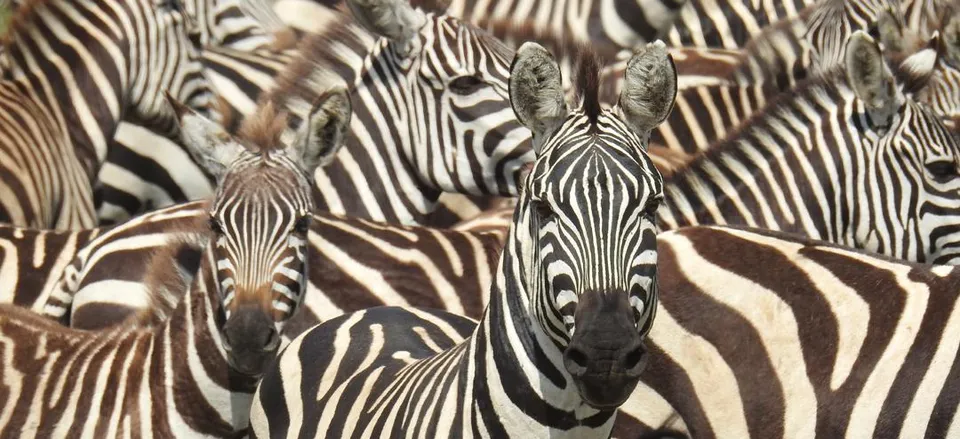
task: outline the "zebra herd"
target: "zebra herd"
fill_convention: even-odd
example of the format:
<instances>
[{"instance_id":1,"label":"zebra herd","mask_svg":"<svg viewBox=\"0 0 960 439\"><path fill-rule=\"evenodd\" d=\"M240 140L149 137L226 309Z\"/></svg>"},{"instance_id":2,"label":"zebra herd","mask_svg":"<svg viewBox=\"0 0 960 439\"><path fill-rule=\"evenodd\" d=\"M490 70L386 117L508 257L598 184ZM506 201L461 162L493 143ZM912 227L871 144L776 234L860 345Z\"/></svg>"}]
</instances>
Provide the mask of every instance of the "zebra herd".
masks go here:
<instances>
[{"instance_id":1,"label":"zebra herd","mask_svg":"<svg viewBox=\"0 0 960 439\"><path fill-rule=\"evenodd\" d=\"M724 437L960 437L960 274L952 272L960 257L960 7L954 0L796 0L746 3L733 0L497 1L356 0L17 0L0 42L0 392L0 437Z\"/></svg>"}]
</instances>

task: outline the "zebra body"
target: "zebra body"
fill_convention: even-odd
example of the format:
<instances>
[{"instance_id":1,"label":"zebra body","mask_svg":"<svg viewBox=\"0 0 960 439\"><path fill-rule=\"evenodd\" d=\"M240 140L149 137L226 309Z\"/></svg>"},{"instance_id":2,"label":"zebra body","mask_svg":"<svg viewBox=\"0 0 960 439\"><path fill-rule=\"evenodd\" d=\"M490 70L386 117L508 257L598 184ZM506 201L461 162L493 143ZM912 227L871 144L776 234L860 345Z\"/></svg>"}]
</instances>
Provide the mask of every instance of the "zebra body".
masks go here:
<instances>
[{"instance_id":1,"label":"zebra body","mask_svg":"<svg viewBox=\"0 0 960 439\"><path fill-rule=\"evenodd\" d=\"M472 322L454 315L400 308L381 308L350 314L317 326L293 341L261 382L250 417L255 437L297 434L309 437L340 436L502 437L521 434L556 437L609 436L617 408L629 395L643 365L642 336L652 322L656 299L655 228L648 212L656 209L660 176L644 153L646 134L669 113L676 84L675 70L662 42L647 46L630 60L621 104L609 111L599 109L597 66L588 59L579 64L580 109L567 112L558 66L547 51L534 43L521 45L511 71L511 99L519 119L534 132L537 157L524 184L491 293L491 302L470 338L456 343ZM604 224L609 239L595 242L598 224Z\"/></svg>"},{"instance_id":2,"label":"zebra body","mask_svg":"<svg viewBox=\"0 0 960 439\"><path fill-rule=\"evenodd\" d=\"M486 221L477 220L450 230L397 226L319 213L312 215L306 250L309 261L306 292L301 311L291 319L284 334L291 338L306 328L342 313L385 304L437 308L477 319L487 301L487 292L505 232L502 215L499 211ZM198 233L195 226L206 218L209 205L205 202L194 202L156 211L115 227L83 247L63 273L48 301L34 301L34 310L77 328L92 329L113 326L135 313L148 311L152 303L150 286L144 283L154 253L186 240L191 243ZM14 298L25 304L34 297L22 288ZM432 286L407 283L412 278L430 282Z\"/></svg>"},{"instance_id":3,"label":"zebra body","mask_svg":"<svg viewBox=\"0 0 960 439\"><path fill-rule=\"evenodd\" d=\"M822 437L956 437L960 427L958 415L957 345L960 341L957 297L960 275L953 267L921 265L870 255L850 249L769 231L695 227L658 235L658 269L661 288L671 293L661 295L656 324L650 334L652 360L633 398L647 404L646 427L633 433L640 434L661 428L697 438L746 437L781 438Z\"/></svg>"},{"instance_id":4,"label":"zebra body","mask_svg":"<svg viewBox=\"0 0 960 439\"><path fill-rule=\"evenodd\" d=\"M107 144L123 114L162 127L161 132L175 132L171 117L165 109L160 90L168 90L176 97L196 106L205 105L210 96L208 85L200 74L201 68L182 10L156 5L151 0L126 0L70 2L47 0L26 4L13 20L5 38L0 68L4 73L0 88L0 99L6 116L0 124L0 172L0 220L20 226L60 228L91 227L95 225L93 187L97 171L107 152Z\"/></svg>"},{"instance_id":5,"label":"zebra body","mask_svg":"<svg viewBox=\"0 0 960 439\"><path fill-rule=\"evenodd\" d=\"M909 89L909 84L898 83L885 65L878 45L861 31L851 39L851 49L857 51L846 70L810 81L789 96L771 104L749 124L680 171L667 182L665 207L660 212L661 227L668 229L697 224L737 224L791 232L909 260L945 263L955 259L954 212L960 199L956 160L960 147L937 116L902 93L901 88ZM893 83L895 93L868 106L860 96ZM863 74L868 70L883 73L868 80Z\"/></svg>"}]
</instances>

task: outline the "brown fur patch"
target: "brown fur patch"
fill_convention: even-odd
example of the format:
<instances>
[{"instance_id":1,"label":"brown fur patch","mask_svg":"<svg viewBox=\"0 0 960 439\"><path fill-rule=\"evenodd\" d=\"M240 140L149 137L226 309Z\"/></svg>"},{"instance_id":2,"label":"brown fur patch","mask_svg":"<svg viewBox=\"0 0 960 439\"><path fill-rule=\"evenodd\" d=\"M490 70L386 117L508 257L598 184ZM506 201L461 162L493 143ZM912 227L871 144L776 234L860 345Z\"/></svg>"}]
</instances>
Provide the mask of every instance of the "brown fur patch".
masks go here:
<instances>
[{"instance_id":1,"label":"brown fur patch","mask_svg":"<svg viewBox=\"0 0 960 439\"><path fill-rule=\"evenodd\" d=\"M274 40L270 47L270 50L278 52L289 50L295 48L299 41L299 37L294 29L290 27L285 27L274 32L273 33Z\"/></svg>"},{"instance_id":2,"label":"brown fur patch","mask_svg":"<svg viewBox=\"0 0 960 439\"><path fill-rule=\"evenodd\" d=\"M132 327L148 327L160 325L176 308L190 286L193 278L185 278L180 270L185 252L199 252L201 256L211 237L204 221L203 215L197 217L196 223L184 229L192 231L192 233L181 235L154 252L150 259L143 281L146 290L149 294L149 305L126 320ZM190 269L198 269L201 264L198 260L196 267L183 267Z\"/></svg>"},{"instance_id":3,"label":"brown fur patch","mask_svg":"<svg viewBox=\"0 0 960 439\"><path fill-rule=\"evenodd\" d=\"M13 15L8 22L6 31L0 39L0 43L6 48L15 40L18 35L33 26L38 12L48 5L50 0L27 0L19 5Z\"/></svg>"},{"instance_id":4,"label":"brown fur patch","mask_svg":"<svg viewBox=\"0 0 960 439\"><path fill-rule=\"evenodd\" d=\"M258 107L255 113L243 121L238 131L238 138L253 152L263 152L279 150L285 148L281 141L281 137L287 126L288 113L277 109L273 101L267 101Z\"/></svg>"}]
</instances>

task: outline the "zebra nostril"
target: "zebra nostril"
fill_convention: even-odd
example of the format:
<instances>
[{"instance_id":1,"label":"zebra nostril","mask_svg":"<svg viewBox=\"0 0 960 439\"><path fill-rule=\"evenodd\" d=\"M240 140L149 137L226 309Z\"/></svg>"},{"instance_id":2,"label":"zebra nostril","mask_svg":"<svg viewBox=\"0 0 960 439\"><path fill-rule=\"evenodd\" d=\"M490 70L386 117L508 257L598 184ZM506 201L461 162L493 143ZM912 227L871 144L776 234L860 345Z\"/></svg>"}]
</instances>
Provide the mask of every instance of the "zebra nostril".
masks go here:
<instances>
[{"instance_id":1,"label":"zebra nostril","mask_svg":"<svg viewBox=\"0 0 960 439\"><path fill-rule=\"evenodd\" d=\"M623 359L623 366L626 371L631 372L638 368L641 364L645 357L646 351L642 346L638 346L626 354Z\"/></svg>"},{"instance_id":2,"label":"zebra nostril","mask_svg":"<svg viewBox=\"0 0 960 439\"><path fill-rule=\"evenodd\" d=\"M570 374L576 377L582 377L586 372L588 359L586 353L575 347L569 346L564 354L564 366Z\"/></svg>"}]
</instances>

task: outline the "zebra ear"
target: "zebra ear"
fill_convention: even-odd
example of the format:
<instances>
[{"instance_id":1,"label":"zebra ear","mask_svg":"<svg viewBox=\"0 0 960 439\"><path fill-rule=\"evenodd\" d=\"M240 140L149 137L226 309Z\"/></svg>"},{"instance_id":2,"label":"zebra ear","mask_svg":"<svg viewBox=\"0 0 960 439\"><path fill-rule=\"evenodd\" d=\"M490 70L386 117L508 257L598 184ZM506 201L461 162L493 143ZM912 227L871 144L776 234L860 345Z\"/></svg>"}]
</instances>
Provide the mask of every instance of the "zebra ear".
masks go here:
<instances>
[{"instance_id":1,"label":"zebra ear","mask_svg":"<svg viewBox=\"0 0 960 439\"><path fill-rule=\"evenodd\" d=\"M625 121L639 134L646 135L668 117L674 105L677 93L677 73L675 64L664 43L658 40L638 49L627 63L624 81L618 104L624 116Z\"/></svg>"},{"instance_id":2,"label":"zebra ear","mask_svg":"<svg viewBox=\"0 0 960 439\"><path fill-rule=\"evenodd\" d=\"M858 29L848 40L845 60L847 73L850 84L856 95L864 104L871 122L878 127L887 127L898 107L898 96L893 75L887 67L880 48L876 41L863 31Z\"/></svg>"},{"instance_id":3,"label":"zebra ear","mask_svg":"<svg viewBox=\"0 0 960 439\"><path fill-rule=\"evenodd\" d=\"M509 92L512 107L519 121L533 132L535 139L546 135L558 126L566 118L568 111L562 86L560 69L553 57L544 47L532 42L526 42L518 50L512 64L509 82Z\"/></svg>"},{"instance_id":4,"label":"zebra ear","mask_svg":"<svg viewBox=\"0 0 960 439\"><path fill-rule=\"evenodd\" d=\"M943 54L941 39L939 35L939 31L935 31L925 48L921 49L904 59L897 68L896 78L898 83L902 84L904 93L915 93L923 89L928 83L938 66L942 61Z\"/></svg>"},{"instance_id":5,"label":"zebra ear","mask_svg":"<svg viewBox=\"0 0 960 439\"><path fill-rule=\"evenodd\" d=\"M357 21L368 30L379 35L401 43L410 41L426 23L426 18L423 12L411 6L408 0L347 0L346 3Z\"/></svg>"},{"instance_id":6,"label":"zebra ear","mask_svg":"<svg viewBox=\"0 0 960 439\"><path fill-rule=\"evenodd\" d=\"M302 124L295 140L288 151L292 158L299 161L304 170L312 177L316 169L331 162L339 150L344 144L344 140L349 124L352 112L350 99L347 90L342 87L335 87L322 94L314 103L307 117L307 123Z\"/></svg>"},{"instance_id":7,"label":"zebra ear","mask_svg":"<svg viewBox=\"0 0 960 439\"><path fill-rule=\"evenodd\" d=\"M225 172L227 168L239 155L243 151L243 147L219 124L210 120L177 101L172 96L165 92L165 96L175 113L180 126L180 134L181 140L194 160L212 175L219 179Z\"/></svg>"}]
</instances>

